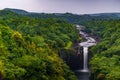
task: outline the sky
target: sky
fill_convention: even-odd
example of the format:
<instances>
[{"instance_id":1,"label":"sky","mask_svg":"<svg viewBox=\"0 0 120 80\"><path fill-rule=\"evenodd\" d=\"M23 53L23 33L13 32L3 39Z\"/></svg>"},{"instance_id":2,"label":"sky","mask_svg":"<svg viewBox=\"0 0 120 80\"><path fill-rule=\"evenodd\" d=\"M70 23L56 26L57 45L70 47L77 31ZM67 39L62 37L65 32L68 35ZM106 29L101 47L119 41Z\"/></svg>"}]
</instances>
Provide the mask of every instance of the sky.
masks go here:
<instances>
[{"instance_id":1,"label":"sky","mask_svg":"<svg viewBox=\"0 0 120 80\"><path fill-rule=\"evenodd\" d=\"M86 14L101 13L119 12L120 12L120 0L2 0L0 3L0 9L9 8L21 9L26 10L32 12L37 12L52 13L64 13L68 12L78 14Z\"/></svg>"}]
</instances>

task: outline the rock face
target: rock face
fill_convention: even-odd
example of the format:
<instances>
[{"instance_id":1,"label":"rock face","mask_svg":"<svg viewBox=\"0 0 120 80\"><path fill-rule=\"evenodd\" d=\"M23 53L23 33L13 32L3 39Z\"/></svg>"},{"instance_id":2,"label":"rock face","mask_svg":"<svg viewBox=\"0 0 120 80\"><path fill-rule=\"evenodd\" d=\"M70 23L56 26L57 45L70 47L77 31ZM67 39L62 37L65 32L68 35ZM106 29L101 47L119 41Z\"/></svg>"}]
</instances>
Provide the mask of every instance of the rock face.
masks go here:
<instances>
[{"instance_id":1,"label":"rock face","mask_svg":"<svg viewBox=\"0 0 120 80\"><path fill-rule=\"evenodd\" d=\"M62 52L59 52L60 57L68 64L71 69L71 70L75 70L81 68L82 70L83 66L83 53L82 55L83 51L83 47L78 47L71 49L66 49L68 50L64 49L60 51Z\"/></svg>"}]
</instances>

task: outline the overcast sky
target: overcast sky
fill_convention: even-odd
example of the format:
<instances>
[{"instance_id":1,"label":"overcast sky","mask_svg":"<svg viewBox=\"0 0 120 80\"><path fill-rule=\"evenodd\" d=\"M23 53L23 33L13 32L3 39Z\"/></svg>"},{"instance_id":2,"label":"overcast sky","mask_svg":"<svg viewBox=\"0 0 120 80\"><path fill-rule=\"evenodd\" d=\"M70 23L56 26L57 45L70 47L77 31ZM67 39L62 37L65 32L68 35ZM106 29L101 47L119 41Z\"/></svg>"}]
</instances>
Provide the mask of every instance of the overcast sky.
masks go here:
<instances>
[{"instance_id":1,"label":"overcast sky","mask_svg":"<svg viewBox=\"0 0 120 80\"><path fill-rule=\"evenodd\" d=\"M13 8L22 9L33 12L38 12L53 13L63 13L68 12L80 14L98 13L111 12L120 12L120 0L4 0L0 1L0 9L7 8Z\"/></svg>"}]
</instances>

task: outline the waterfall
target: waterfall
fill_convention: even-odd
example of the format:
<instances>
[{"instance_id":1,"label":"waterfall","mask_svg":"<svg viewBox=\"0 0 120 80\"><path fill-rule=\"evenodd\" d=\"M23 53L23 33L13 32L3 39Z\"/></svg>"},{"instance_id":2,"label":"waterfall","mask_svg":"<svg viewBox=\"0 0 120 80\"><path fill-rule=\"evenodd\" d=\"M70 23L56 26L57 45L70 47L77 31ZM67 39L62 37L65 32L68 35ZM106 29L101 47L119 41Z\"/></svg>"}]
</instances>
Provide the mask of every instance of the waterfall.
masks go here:
<instances>
[{"instance_id":1,"label":"waterfall","mask_svg":"<svg viewBox=\"0 0 120 80\"><path fill-rule=\"evenodd\" d=\"M82 80L89 80L89 75L90 71L88 67L88 56L89 50L87 50L91 47L96 45L96 40L83 31L82 32L83 25L82 27L78 25L76 26L79 31L80 31L80 35L85 39L83 42L79 43L79 46L82 47L83 47L83 69L79 68L81 69L76 70L76 74L79 79Z\"/></svg>"},{"instance_id":2,"label":"waterfall","mask_svg":"<svg viewBox=\"0 0 120 80\"><path fill-rule=\"evenodd\" d=\"M83 57L84 55L83 59L84 57L83 61L84 65L83 66L83 71L88 71L88 47L83 47Z\"/></svg>"}]
</instances>

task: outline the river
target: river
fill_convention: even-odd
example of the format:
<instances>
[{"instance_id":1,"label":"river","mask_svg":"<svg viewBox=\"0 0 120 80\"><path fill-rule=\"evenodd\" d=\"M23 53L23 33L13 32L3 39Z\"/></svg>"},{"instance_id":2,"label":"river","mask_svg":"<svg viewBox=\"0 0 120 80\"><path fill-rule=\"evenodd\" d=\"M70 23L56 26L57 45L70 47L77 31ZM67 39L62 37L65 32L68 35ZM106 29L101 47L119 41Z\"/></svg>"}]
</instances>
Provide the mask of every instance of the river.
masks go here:
<instances>
[{"instance_id":1,"label":"river","mask_svg":"<svg viewBox=\"0 0 120 80\"><path fill-rule=\"evenodd\" d=\"M81 26L77 25L76 27L77 27L78 30L79 28L80 34L84 39L85 37L85 41L84 41L80 43L79 44L80 47L83 47L83 69L79 69L75 71L76 74L79 80L89 80L89 75L90 71L88 67L88 59L89 47L97 45L96 44L96 40L90 36L86 33L81 30Z\"/></svg>"}]
</instances>

